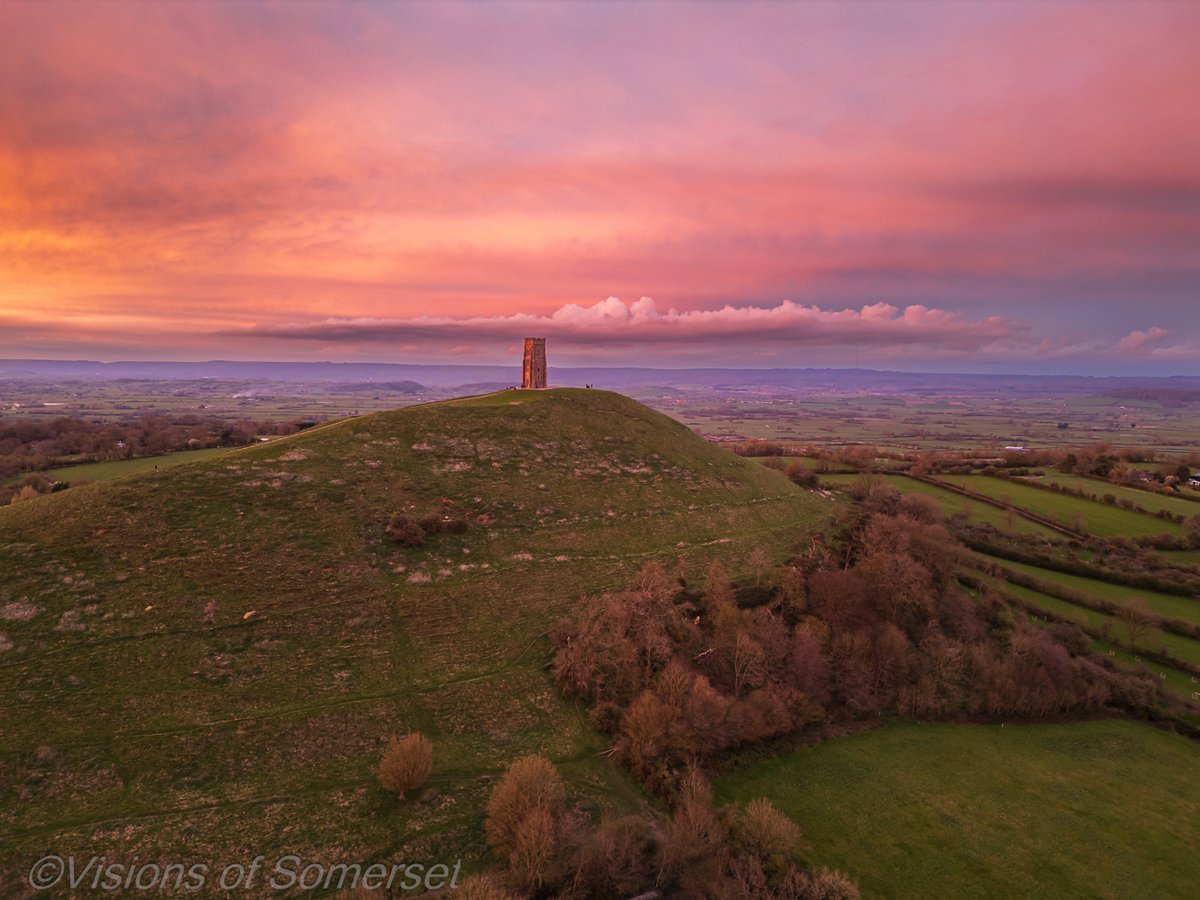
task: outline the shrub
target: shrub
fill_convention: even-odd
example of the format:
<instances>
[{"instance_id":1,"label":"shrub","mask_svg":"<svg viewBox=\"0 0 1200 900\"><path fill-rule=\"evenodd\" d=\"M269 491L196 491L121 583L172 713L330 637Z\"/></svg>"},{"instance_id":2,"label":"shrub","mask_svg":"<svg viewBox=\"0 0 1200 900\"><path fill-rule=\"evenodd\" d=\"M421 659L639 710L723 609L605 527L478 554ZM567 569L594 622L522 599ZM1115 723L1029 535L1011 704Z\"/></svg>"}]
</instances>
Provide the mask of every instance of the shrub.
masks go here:
<instances>
[{"instance_id":1,"label":"shrub","mask_svg":"<svg viewBox=\"0 0 1200 900\"><path fill-rule=\"evenodd\" d=\"M397 513L392 516L386 529L386 535L392 541L402 546L415 547L420 546L424 543L425 531L420 523L414 517L401 513Z\"/></svg>"},{"instance_id":2,"label":"shrub","mask_svg":"<svg viewBox=\"0 0 1200 900\"><path fill-rule=\"evenodd\" d=\"M633 897L654 882L656 873L655 860L657 845L654 831L646 820L637 816L607 818L587 834L580 847L574 886L586 896L603 897Z\"/></svg>"},{"instance_id":3,"label":"shrub","mask_svg":"<svg viewBox=\"0 0 1200 900\"><path fill-rule=\"evenodd\" d=\"M1200 515L1194 515L1185 519L1184 524L1187 545L1192 548L1200 549Z\"/></svg>"},{"instance_id":4,"label":"shrub","mask_svg":"<svg viewBox=\"0 0 1200 900\"><path fill-rule=\"evenodd\" d=\"M487 816L483 824L488 844L499 856L509 857L517 846L517 834L526 818L538 809L553 813L559 811L565 803L565 793L561 777L550 761L538 755L529 755L513 762L493 790L487 804Z\"/></svg>"},{"instance_id":5,"label":"shrub","mask_svg":"<svg viewBox=\"0 0 1200 900\"><path fill-rule=\"evenodd\" d=\"M819 486L819 477L816 472L809 469L797 461L793 461L785 468L784 472L793 482L802 487L815 488Z\"/></svg>"},{"instance_id":6,"label":"shrub","mask_svg":"<svg viewBox=\"0 0 1200 900\"><path fill-rule=\"evenodd\" d=\"M801 835L799 826L774 806L768 799L758 798L751 801L734 825L734 836L739 846L758 860L768 875L781 875L786 871L797 851Z\"/></svg>"},{"instance_id":7,"label":"shrub","mask_svg":"<svg viewBox=\"0 0 1200 900\"><path fill-rule=\"evenodd\" d=\"M789 885L789 896L794 896L803 900L858 900L860 894L856 885L841 872L825 868L813 872L795 873Z\"/></svg>"},{"instance_id":8,"label":"shrub","mask_svg":"<svg viewBox=\"0 0 1200 900\"><path fill-rule=\"evenodd\" d=\"M924 524L943 524L945 517L942 506L932 497L916 493L907 493L900 497L897 508L898 512Z\"/></svg>"},{"instance_id":9,"label":"shrub","mask_svg":"<svg viewBox=\"0 0 1200 900\"><path fill-rule=\"evenodd\" d=\"M428 738L419 733L410 733L401 738L391 737L382 757L378 773L381 784L385 789L403 799L405 793L418 787L425 783L432 771L432 745Z\"/></svg>"},{"instance_id":10,"label":"shrub","mask_svg":"<svg viewBox=\"0 0 1200 900\"><path fill-rule=\"evenodd\" d=\"M460 883L453 893L455 900L521 900L520 896L510 891L504 887L497 876L491 874L471 875Z\"/></svg>"},{"instance_id":11,"label":"shrub","mask_svg":"<svg viewBox=\"0 0 1200 900\"><path fill-rule=\"evenodd\" d=\"M26 484L13 494L10 503L15 504L34 498L39 495L34 485Z\"/></svg>"},{"instance_id":12,"label":"shrub","mask_svg":"<svg viewBox=\"0 0 1200 900\"><path fill-rule=\"evenodd\" d=\"M589 722L594 729L602 733L609 734L616 732L620 725L622 713L621 706L611 701L601 701L592 707L588 713Z\"/></svg>"}]
</instances>

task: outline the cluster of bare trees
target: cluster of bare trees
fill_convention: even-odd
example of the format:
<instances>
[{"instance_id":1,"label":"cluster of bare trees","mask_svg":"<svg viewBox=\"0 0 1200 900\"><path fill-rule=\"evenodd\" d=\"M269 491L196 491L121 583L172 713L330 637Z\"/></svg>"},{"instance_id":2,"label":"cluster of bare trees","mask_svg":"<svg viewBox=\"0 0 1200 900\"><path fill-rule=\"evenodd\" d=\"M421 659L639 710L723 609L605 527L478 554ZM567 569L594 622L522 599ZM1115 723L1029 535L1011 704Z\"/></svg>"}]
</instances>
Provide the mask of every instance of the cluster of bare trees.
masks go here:
<instances>
[{"instance_id":1,"label":"cluster of bare trees","mask_svg":"<svg viewBox=\"0 0 1200 900\"><path fill-rule=\"evenodd\" d=\"M801 836L800 828L766 799L753 800L745 807L715 807L710 785L696 770L685 773L672 797L670 815L659 819L641 815L607 816L594 823L581 808L569 804L566 789L555 765L541 756L528 756L514 762L492 789L484 825L489 847L504 864L503 871L467 879L457 893L468 900L514 900L519 897L608 898L639 896L755 900L855 900L858 888L841 874L827 870L806 871L795 864Z\"/></svg>"},{"instance_id":2,"label":"cluster of bare trees","mask_svg":"<svg viewBox=\"0 0 1200 900\"><path fill-rule=\"evenodd\" d=\"M843 541L833 545L814 543L806 555L775 571L769 603L744 609L719 564L711 568L702 591L692 592L654 565L647 566L627 591L587 600L555 633L555 676L565 692L588 700L594 725L613 734L620 757L653 789L669 795L683 773L716 752L799 730L810 724L899 713L920 718L1035 717L1100 708L1109 700L1112 675L1080 651L1074 654L1050 632L1017 619L998 597L970 597L957 581L960 548L930 510L915 502L892 514L875 512L848 523Z\"/></svg>"},{"instance_id":3,"label":"cluster of bare trees","mask_svg":"<svg viewBox=\"0 0 1200 900\"><path fill-rule=\"evenodd\" d=\"M22 471L35 471L66 462L104 461L140 456L158 455L189 447L233 446L252 442L258 434L291 433L296 427L273 422L228 422L189 415L175 417L147 415L116 422L98 422L72 417L64 417L45 420L16 420L0 424L0 476L10 476Z\"/></svg>"},{"instance_id":4,"label":"cluster of bare trees","mask_svg":"<svg viewBox=\"0 0 1200 900\"><path fill-rule=\"evenodd\" d=\"M856 900L857 888L841 874L825 870L807 872L795 864L801 833L797 825L765 799L752 800L744 810L731 806L716 810L710 785L697 771L686 772L672 798L673 812L666 818L647 815L605 816L596 822L582 806L569 804L563 779L551 760L532 754L514 761L495 785L487 802L484 828L487 844L503 870L468 879L460 888L459 895L477 900L548 897L584 900L642 895L706 898L713 900ZM426 783L433 769L433 744L420 732L391 737L379 761L378 776L382 788L401 799Z\"/></svg>"}]
</instances>

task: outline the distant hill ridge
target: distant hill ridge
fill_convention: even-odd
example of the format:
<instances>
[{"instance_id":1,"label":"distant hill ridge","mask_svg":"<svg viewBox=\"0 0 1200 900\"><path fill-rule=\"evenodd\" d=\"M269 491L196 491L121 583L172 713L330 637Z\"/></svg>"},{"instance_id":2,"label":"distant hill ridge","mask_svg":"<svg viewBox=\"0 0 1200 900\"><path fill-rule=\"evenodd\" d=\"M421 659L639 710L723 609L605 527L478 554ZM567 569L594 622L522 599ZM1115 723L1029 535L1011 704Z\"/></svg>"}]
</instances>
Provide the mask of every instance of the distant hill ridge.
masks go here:
<instances>
[{"instance_id":1,"label":"distant hill ridge","mask_svg":"<svg viewBox=\"0 0 1200 900\"><path fill-rule=\"evenodd\" d=\"M924 391L958 390L1039 394L1044 392L1092 394L1124 388L1147 389L1161 388L1200 390L1200 376L1106 376L930 373L828 368L724 368L564 367L550 365L550 384L581 387L590 384L616 390L663 385L732 388L760 386L805 388ZM512 385L521 383L519 365L430 365L395 363L278 362L238 361L170 362L0 359L0 378L190 379L219 378L312 382L412 381L429 387L448 388L463 385Z\"/></svg>"}]
</instances>

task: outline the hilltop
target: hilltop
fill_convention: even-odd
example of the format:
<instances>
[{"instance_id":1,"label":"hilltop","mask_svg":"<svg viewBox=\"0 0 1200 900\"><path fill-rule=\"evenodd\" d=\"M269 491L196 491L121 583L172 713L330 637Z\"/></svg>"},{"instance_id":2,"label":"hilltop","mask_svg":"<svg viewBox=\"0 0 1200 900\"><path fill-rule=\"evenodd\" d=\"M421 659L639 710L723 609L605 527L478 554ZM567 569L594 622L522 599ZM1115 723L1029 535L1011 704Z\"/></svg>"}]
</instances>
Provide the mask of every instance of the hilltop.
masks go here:
<instances>
[{"instance_id":1,"label":"hilltop","mask_svg":"<svg viewBox=\"0 0 1200 900\"><path fill-rule=\"evenodd\" d=\"M0 876L18 872L45 851L212 860L285 852L337 860L400 854L411 860L482 855L479 825L489 779L515 757L536 750L559 762L576 795L632 809L645 801L630 779L599 753L606 746L574 704L561 700L546 673L547 632L582 594L617 586L650 558L698 577L713 557L739 568L753 545L781 552L804 530L824 522L826 503L775 472L709 444L675 421L616 393L564 389L534 392L511 391L390 411L324 425L294 436L107 483L87 485L0 509L0 680L3 741L0 774ZM386 735L415 728L433 737L437 762L430 789L418 803L396 804L376 786L373 770ZM432 534L422 547L402 548L385 539L385 526L395 512L466 520L466 532Z\"/></svg>"}]
</instances>

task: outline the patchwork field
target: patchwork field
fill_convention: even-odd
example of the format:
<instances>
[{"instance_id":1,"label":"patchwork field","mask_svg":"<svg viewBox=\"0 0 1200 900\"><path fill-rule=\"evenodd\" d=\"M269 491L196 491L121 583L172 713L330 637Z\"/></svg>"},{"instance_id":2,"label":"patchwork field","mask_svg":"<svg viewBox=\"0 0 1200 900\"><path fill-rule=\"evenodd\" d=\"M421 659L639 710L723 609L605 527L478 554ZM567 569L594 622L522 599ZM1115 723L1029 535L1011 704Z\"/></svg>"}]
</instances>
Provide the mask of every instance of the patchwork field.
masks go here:
<instances>
[{"instance_id":1,"label":"patchwork field","mask_svg":"<svg viewBox=\"0 0 1200 900\"><path fill-rule=\"evenodd\" d=\"M1026 510L1036 515L1070 526L1075 525L1100 537L1131 536L1163 533L1178 534L1182 529L1178 524L1152 516L1080 498L1030 486L1017 481L995 478L983 475L941 475L938 480Z\"/></svg>"},{"instance_id":2,"label":"patchwork field","mask_svg":"<svg viewBox=\"0 0 1200 900\"><path fill-rule=\"evenodd\" d=\"M885 483L903 493L916 493L929 497L937 502L947 518L961 516L967 522L983 522L1003 531L1038 535L1046 537L1057 537L1059 533L1046 526L998 508L987 503L976 501L959 493L901 475L883 475ZM853 474L830 474L820 476L821 483L833 487L843 488L855 483L861 476Z\"/></svg>"},{"instance_id":3,"label":"patchwork field","mask_svg":"<svg viewBox=\"0 0 1200 900\"><path fill-rule=\"evenodd\" d=\"M431 389L396 391L390 383L332 384L317 376L310 382L278 381L265 377L226 377L187 379L25 378L8 380L0 376L0 421L50 419L67 416L110 421L149 414L169 416L194 415L232 422L242 419L265 420L327 419L387 410L417 402L448 396L448 392Z\"/></svg>"},{"instance_id":4,"label":"patchwork field","mask_svg":"<svg viewBox=\"0 0 1200 900\"><path fill-rule=\"evenodd\" d=\"M1039 478L1029 478L1030 484L1058 484L1101 497L1111 495L1119 501L1126 500L1151 512L1164 511L1180 515L1188 516L1200 513L1200 503L1180 496L1174 496L1111 483L1103 480L1048 470L1044 476ZM1200 497L1189 489L1190 494Z\"/></svg>"},{"instance_id":5,"label":"patchwork field","mask_svg":"<svg viewBox=\"0 0 1200 900\"><path fill-rule=\"evenodd\" d=\"M1114 447L1150 447L1166 452L1193 450L1200 430L1200 412L1194 403L1177 409L1157 401L1039 389L946 383L916 391L900 382L858 390L839 388L831 377L829 384L799 390L769 389L730 391L710 400L710 391L647 397L647 402L708 434L727 439L754 437L834 448L861 442L887 449L911 451L963 451L1000 453L1005 446L1064 447L1103 441Z\"/></svg>"},{"instance_id":6,"label":"patchwork field","mask_svg":"<svg viewBox=\"0 0 1200 900\"><path fill-rule=\"evenodd\" d=\"M1125 605L1135 598L1144 600L1148 608L1157 615L1193 624L1200 624L1200 599L1114 584L1096 579L1083 577L1017 562L987 557L1008 569L1030 575L1045 581L1056 583L1084 595L1101 599L1120 605Z\"/></svg>"},{"instance_id":7,"label":"patchwork field","mask_svg":"<svg viewBox=\"0 0 1200 900\"><path fill-rule=\"evenodd\" d=\"M720 780L716 787L719 800L743 803L755 796L768 796L802 825L810 862L843 869L858 881L866 897L1077 897L1144 898L1193 896L1200 879L1200 785L1193 775L1200 767L1200 747L1184 739L1132 721L1101 721L1062 725L996 726L898 724L841 738L750 765Z\"/></svg>"},{"instance_id":8,"label":"patchwork field","mask_svg":"<svg viewBox=\"0 0 1200 900\"><path fill-rule=\"evenodd\" d=\"M1107 635L1128 645L1130 634L1120 617L1089 608L1088 603L1128 604L1133 598L1140 598L1152 614L1190 624L1200 624L1200 597L1191 597L1120 585L975 552L972 557L978 564L1002 567L1005 571L1038 579L1046 586L1056 586L1066 592L1066 598L978 573L974 575L1006 594L1055 616L1083 625L1097 635ZM1200 680L1181 663L1200 665L1200 642L1191 637L1150 628L1133 643L1144 652L1171 654L1178 663L1174 666L1150 660L1115 643L1094 637L1093 648L1118 663L1135 669L1148 668L1178 697L1195 707ZM1001 532L1036 535L1051 541L1062 541L1062 535L1035 522L943 488L899 475L882 475L887 484L899 491L923 494L936 500L947 517L962 516L966 522L984 522ZM1013 504L1014 510L1029 508L1018 504L1033 499L1043 517L1050 512L1063 521L1063 509L1072 505L1109 512L1113 507L1017 484L1024 491L1001 493L1011 482L979 475L967 476L943 476L946 481L977 490L980 486ZM841 491L861 478L853 474L822 475L821 485ZM1195 567L1200 556L1196 551L1175 551L1162 554L1176 566ZM1100 536L1115 520L1092 517L1086 521L1090 528L1098 524ZM1144 525L1146 520L1159 524L1157 518L1119 510ZM1045 504L1045 499L1075 501L1057 506Z\"/></svg>"}]
</instances>

